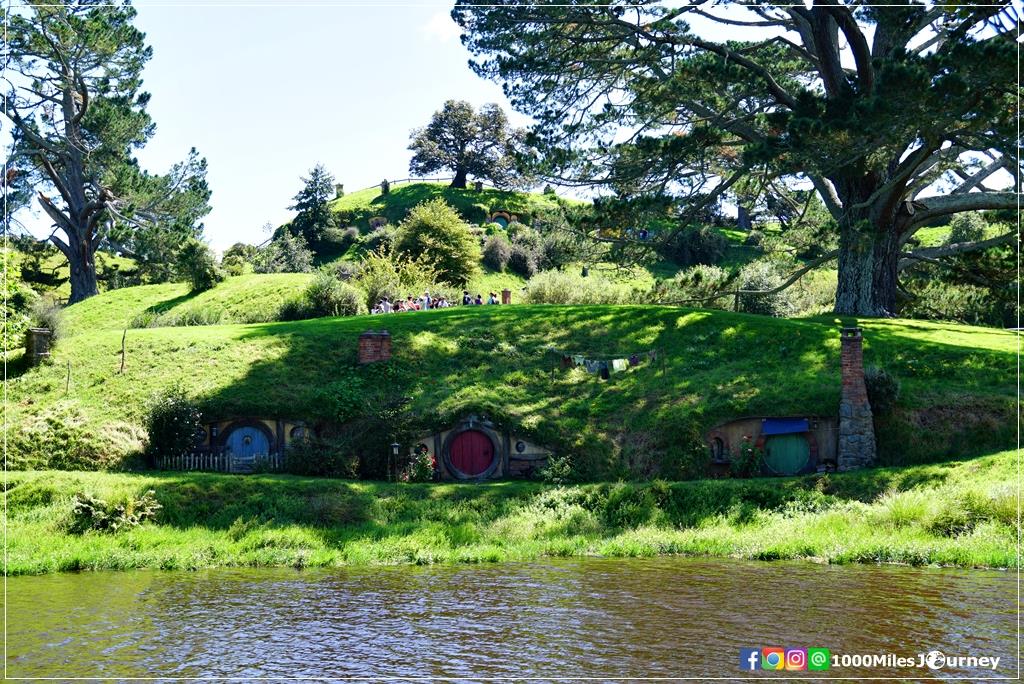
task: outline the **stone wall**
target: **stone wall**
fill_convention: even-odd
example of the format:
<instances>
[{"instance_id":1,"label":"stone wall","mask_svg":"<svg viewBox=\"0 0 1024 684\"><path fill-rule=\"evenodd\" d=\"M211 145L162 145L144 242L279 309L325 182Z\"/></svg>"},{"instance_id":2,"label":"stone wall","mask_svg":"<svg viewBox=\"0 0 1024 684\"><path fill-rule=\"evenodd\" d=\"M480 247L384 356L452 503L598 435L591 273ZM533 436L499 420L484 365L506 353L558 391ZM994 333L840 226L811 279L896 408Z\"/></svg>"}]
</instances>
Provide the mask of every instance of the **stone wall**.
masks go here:
<instances>
[{"instance_id":1,"label":"stone wall","mask_svg":"<svg viewBox=\"0 0 1024 684\"><path fill-rule=\"evenodd\" d=\"M841 395L839 411L839 427L837 461L838 471L850 470L871 465L875 461L876 449L872 414L868 399L863 367L862 337L860 328L843 328L841 332Z\"/></svg>"}]
</instances>

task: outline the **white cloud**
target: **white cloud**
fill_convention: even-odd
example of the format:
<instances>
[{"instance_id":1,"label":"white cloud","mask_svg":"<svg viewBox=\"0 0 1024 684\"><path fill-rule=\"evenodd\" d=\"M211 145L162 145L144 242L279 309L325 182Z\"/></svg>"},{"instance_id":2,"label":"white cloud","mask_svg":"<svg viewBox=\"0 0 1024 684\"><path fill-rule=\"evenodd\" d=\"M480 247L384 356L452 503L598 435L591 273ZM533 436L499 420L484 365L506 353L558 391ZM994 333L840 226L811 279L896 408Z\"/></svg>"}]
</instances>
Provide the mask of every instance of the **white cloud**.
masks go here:
<instances>
[{"instance_id":1,"label":"white cloud","mask_svg":"<svg viewBox=\"0 0 1024 684\"><path fill-rule=\"evenodd\" d=\"M432 17L419 27L419 32L429 39L436 40L443 43L458 39L461 34L461 29L452 19L450 15L445 11L440 11L430 16Z\"/></svg>"}]
</instances>

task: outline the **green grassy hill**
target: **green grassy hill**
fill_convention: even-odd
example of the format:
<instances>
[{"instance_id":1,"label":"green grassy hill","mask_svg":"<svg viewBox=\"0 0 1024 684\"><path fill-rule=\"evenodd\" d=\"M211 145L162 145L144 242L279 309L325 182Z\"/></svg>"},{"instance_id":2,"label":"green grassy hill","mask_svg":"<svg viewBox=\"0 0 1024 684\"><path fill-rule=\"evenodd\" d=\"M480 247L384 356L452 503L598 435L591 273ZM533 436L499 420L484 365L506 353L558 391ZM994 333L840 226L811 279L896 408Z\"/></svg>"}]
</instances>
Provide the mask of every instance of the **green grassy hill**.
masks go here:
<instances>
[{"instance_id":1,"label":"green grassy hill","mask_svg":"<svg viewBox=\"0 0 1024 684\"><path fill-rule=\"evenodd\" d=\"M481 190L449 188L446 183L422 182L393 185L388 195L382 195L378 186L348 194L331 202L331 209L339 214L345 225L353 225L363 230L368 229L368 219L379 216L385 217L392 225L402 220L415 205L441 197L467 220L476 224L483 223L494 212L503 211L530 219L539 212L557 207L559 202L574 203L551 194L517 192L485 188Z\"/></svg>"},{"instance_id":2,"label":"green grassy hill","mask_svg":"<svg viewBox=\"0 0 1024 684\"><path fill-rule=\"evenodd\" d=\"M745 415L836 412L839 393L839 321L831 317L796 320L660 306L530 306L458 308L426 312L275 323L129 329L125 373L119 374L122 322L139 311L196 306L200 299L242 319L253 302L271 300L301 276L242 276L190 300L172 286L128 288L68 308L70 335L58 344L50 364L27 371L12 363L8 407L11 464L56 467L112 462L139 446L147 401L155 393L177 383L198 399L209 417L252 415L341 422L361 415L385 394L406 396L418 428L433 428L469 411L483 412L573 457L583 472L593 476L678 476L694 452L701 432L721 421ZM1012 446L1014 431L1016 336L999 330L915 321L864 320L866 364L883 366L900 378L904 390L895 414L878 420L882 462L906 463ZM563 370L554 350L608 358L654 349L660 358L603 381L581 369ZM395 360L382 366L357 367L355 357L358 335L367 329L390 329L394 340Z\"/></svg>"}]
</instances>

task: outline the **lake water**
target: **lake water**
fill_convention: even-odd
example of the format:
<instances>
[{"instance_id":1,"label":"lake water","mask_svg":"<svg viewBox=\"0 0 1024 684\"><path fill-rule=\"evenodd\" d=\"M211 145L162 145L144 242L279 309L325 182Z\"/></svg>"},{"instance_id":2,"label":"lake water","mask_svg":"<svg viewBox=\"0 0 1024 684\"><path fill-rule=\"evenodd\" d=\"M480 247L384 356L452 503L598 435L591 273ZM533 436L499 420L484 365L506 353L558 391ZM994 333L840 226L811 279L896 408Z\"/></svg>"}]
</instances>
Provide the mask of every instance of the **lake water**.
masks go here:
<instances>
[{"instance_id":1,"label":"lake water","mask_svg":"<svg viewBox=\"0 0 1024 684\"><path fill-rule=\"evenodd\" d=\"M9 578L7 586L8 675L14 677L337 677L427 676L438 677L755 677L794 676L1006 677L1016 675L1016 575L998 572L662 558L564 560L479 566L395 567L329 570L227 569L196 572L106 572ZM828 672L745 672L739 668L741 647L829 647L833 658L888 654L910 658L936 649L948 656L1000 657L996 670L976 664L936 670L887 666L834 667Z\"/></svg>"}]
</instances>

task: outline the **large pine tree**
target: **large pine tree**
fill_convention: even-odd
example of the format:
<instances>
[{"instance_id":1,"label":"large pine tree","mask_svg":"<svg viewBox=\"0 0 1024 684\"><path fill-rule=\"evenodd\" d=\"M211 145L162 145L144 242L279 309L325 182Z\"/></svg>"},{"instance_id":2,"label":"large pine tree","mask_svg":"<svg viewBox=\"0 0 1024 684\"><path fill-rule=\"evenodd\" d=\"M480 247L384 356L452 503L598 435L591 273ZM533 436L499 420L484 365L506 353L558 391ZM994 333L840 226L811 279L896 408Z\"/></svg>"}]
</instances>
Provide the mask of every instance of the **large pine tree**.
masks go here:
<instances>
[{"instance_id":1,"label":"large pine tree","mask_svg":"<svg viewBox=\"0 0 1024 684\"><path fill-rule=\"evenodd\" d=\"M143 34L132 25L136 14L130 4L83 0L73 3L36 3L0 9L0 20L7 22L7 78L2 111L13 124L13 142L6 181L8 198L29 198L33 190L42 209L54 224L50 238L70 263L71 304L97 294L94 254L106 239L126 253L150 243L141 233L155 230L170 231L178 245L202 230L197 221L209 211L205 161L192 150L188 158L164 176L143 172L133 155L154 133L154 125L145 109L150 96L142 90L141 71L152 54Z\"/></svg>"},{"instance_id":2,"label":"large pine tree","mask_svg":"<svg viewBox=\"0 0 1024 684\"><path fill-rule=\"evenodd\" d=\"M937 258L1011 241L1013 233L983 242L950 246L941 254L914 254L907 243L921 226L958 212L1016 207L1013 177L1019 178L1016 102L1018 97L1015 40L1020 24L1010 5L930 6L912 1L879 6L864 2L814 1L813 6L733 3L583 2L561 7L504 1L476 8L470 0L458 0L452 15L464 30L463 40L478 59L472 64L479 74L501 81L516 108L536 118L534 134L548 161L545 175L564 181L608 186L629 199L671 195L692 212L717 199L751 174L814 185L839 226L839 248L815 263L838 257L837 313L886 316L896 312L900 269L916 258ZM729 40L711 40L707 27L716 25L735 37Z\"/></svg>"}]
</instances>

